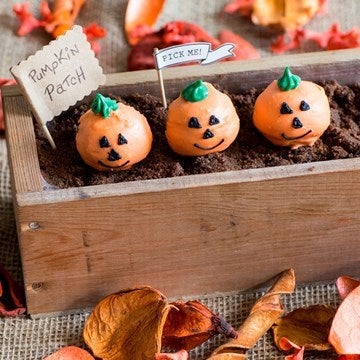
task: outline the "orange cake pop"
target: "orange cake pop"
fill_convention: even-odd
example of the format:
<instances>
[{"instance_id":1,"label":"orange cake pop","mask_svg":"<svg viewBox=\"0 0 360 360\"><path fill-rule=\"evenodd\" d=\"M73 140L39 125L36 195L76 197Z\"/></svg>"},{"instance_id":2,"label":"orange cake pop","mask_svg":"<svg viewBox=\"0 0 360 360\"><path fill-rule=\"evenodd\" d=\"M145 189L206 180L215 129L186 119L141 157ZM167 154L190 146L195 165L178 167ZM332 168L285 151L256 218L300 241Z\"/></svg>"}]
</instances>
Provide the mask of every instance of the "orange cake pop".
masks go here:
<instances>
[{"instance_id":1,"label":"orange cake pop","mask_svg":"<svg viewBox=\"0 0 360 360\"><path fill-rule=\"evenodd\" d=\"M79 153L84 162L90 166L100 171L116 171L128 169L134 164L142 160L147 156L151 149L153 136L149 125L146 119L142 114L132 107L121 103L116 103L116 101L97 94L90 110L80 117L79 122L79 128L76 137L76 146Z\"/></svg>"},{"instance_id":2,"label":"orange cake pop","mask_svg":"<svg viewBox=\"0 0 360 360\"><path fill-rule=\"evenodd\" d=\"M328 127L330 123L330 108L328 99L323 88L315 83L308 81L302 81L299 76L293 75L287 66L283 75L278 81L274 80L257 98L254 105L253 121L256 128L269 140L275 145L280 146L289 147L295 149L301 146L312 146Z\"/></svg>"},{"instance_id":3,"label":"orange cake pop","mask_svg":"<svg viewBox=\"0 0 360 360\"><path fill-rule=\"evenodd\" d=\"M240 121L233 104L230 98L225 94L217 90L209 83L198 80L189 85L182 91L181 95L170 104L168 110L168 117L166 125L166 136L169 144L173 151L181 155L188 156L200 156L225 150L235 139L239 131L240 125Z\"/></svg>"}]
</instances>

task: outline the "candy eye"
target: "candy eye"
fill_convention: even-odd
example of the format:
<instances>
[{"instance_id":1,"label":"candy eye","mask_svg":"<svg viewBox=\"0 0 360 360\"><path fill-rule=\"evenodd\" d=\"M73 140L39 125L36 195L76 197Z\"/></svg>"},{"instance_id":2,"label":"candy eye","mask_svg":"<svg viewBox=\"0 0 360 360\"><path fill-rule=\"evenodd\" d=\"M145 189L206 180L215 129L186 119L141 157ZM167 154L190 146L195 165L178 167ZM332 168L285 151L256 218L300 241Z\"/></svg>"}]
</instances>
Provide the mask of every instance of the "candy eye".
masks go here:
<instances>
[{"instance_id":1,"label":"candy eye","mask_svg":"<svg viewBox=\"0 0 360 360\"><path fill-rule=\"evenodd\" d=\"M198 118L194 117L191 117L188 123L188 127L191 128L200 128L202 127L200 123L199 122Z\"/></svg>"},{"instance_id":2,"label":"candy eye","mask_svg":"<svg viewBox=\"0 0 360 360\"><path fill-rule=\"evenodd\" d=\"M120 133L118 136L118 145L120 145L127 144L128 142L126 138Z\"/></svg>"},{"instance_id":3,"label":"candy eye","mask_svg":"<svg viewBox=\"0 0 360 360\"><path fill-rule=\"evenodd\" d=\"M310 107L308 103L306 103L303 99L300 104L300 109L301 111L305 111L310 110Z\"/></svg>"},{"instance_id":4,"label":"candy eye","mask_svg":"<svg viewBox=\"0 0 360 360\"><path fill-rule=\"evenodd\" d=\"M283 102L281 106L280 113L283 114L292 114L293 112L293 111L290 107L286 102Z\"/></svg>"},{"instance_id":5,"label":"candy eye","mask_svg":"<svg viewBox=\"0 0 360 360\"><path fill-rule=\"evenodd\" d=\"M110 147L110 144L106 136L104 136L99 140L99 144L100 148L105 148Z\"/></svg>"},{"instance_id":6,"label":"candy eye","mask_svg":"<svg viewBox=\"0 0 360 360\"><path fill-rule=\"evenodd\" d=\"M215 125L220 123L220 121L216 116L212 115L210 116L209 125Z\"/></svg>"}]
</instances>

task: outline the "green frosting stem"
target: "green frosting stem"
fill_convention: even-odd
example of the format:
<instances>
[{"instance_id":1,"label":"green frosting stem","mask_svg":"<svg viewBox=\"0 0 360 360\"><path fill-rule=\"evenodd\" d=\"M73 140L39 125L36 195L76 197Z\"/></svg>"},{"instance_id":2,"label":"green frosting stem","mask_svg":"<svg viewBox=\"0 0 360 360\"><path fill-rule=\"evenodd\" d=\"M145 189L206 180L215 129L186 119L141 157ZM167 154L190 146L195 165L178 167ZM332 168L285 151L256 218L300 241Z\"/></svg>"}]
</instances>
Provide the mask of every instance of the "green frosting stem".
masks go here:
<instances>
[{"instance_id":1,"label":"green frosting stem","mask_svg":"<svg viewBox=\"0 0 360 360\"><path fill-rule=\"evenodd\" d=\"M301 79L299 76L292 74L289 68L290 67L286 67L284 73L282 77L278 79L277 83L279 87L282 91L286 91L295 89L300 85Z\"/></svg>"},{"instance_id":2,"label":"green frosting stem","mask_svg":"<svg viewBox=\"0 0 360 360\"><path fill-rule=\"evenodd\" d=\"M181 96L187 101L192 102L197 102L202 100L208 97L208 89L207 87L202 80L198 80L185 87L184 90L181 92Z\"/></svg>"},{"instance_id":3,"label":"green frosting stem","mask_svg":"<svg viewBox=\"0 0 360 360\"><path fill-rule=\"evenodd\" d=\"M108 117L111 111L114 111L118 109L118 105L117 105L116 101L108 97L105 97L99 93L97 93L93 102L91 106L91 108L93 112L102 116L106 119Z\"/></svg>"}]
</instances>

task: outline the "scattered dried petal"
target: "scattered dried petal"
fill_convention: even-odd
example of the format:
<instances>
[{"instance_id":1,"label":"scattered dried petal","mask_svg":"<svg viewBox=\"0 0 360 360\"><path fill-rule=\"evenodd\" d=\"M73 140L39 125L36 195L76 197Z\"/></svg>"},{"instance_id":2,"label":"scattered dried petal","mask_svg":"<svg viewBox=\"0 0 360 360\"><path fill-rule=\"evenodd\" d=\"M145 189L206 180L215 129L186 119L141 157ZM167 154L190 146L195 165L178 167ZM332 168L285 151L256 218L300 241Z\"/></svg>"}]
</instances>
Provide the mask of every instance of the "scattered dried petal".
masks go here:
<instances>
[{"instance_id":1,"label":"scattered dried petal","mask_svg":"<svg viewBox=\"0 0 360 360\"><path fill-rule=\"evenodd\" d=\"M155 360L187 360L188 358L188 352L185 350L181 350L175 353L160 353L156 354Z\"/></svg>"},{"instance_id":2,"label":"scattered dried petal","mask_svg":"<svg viewBox=\"0 0 360 360\"><path fill-rule=\"evenodd\" d=\"M165 0L129 0L128 3L125 15L125 33L129 44L134 45L138 43L141 39L140 33L138 30L139 26L142 27L144 26L151 29L155 24L162 10Z\"/></svg>"},{"instance_id":3,"label":"scattered dried petal","mask_svg":"<svg viewBox=\"0 0 360 360\"><path fill-rule=\"evenodd\" d=\"M328 336L331 324L336 311L334 308L326 305L315 305L304 308L299 308L278 319L273 327L274 337L274 341L280 350L288 350L296 344L299 349L303 346L308 350L326 350L330 349L330 345L328 341Z\"/></svg>"},{"instance_id":4,"label":"scattered dried petal","mask_svg":"<svg viewBox=\"0 0 360 360\"><path fill-rule=\"evenodd\" d=\"M24 305L25 303L25 298L23 288L14 281L11 277L8 271L0 263L0 316L9 316L9 317L21 315L21 314L25 313L26 309Z\"/></svg>"},{"instance_id":5,"label":"scattered dried petal","mask_svg":"<svg viewBox=\"0 0 360 360\"><path fill-rule=\"evenodd\" d=\"M141 359L146 360L153 360L156 354L160 352L161 344L161 336L164 323L170 307L165 297L158 291L148 286L141 287L123 290L117 293L107 296L96 305L89 317L85 325L83 335L85 342L92 351L95 356L109 360L114 360L118 359L127 360Z\"/></svg>"},{"instance_id":6,"label":"scattered dried petal","mask_svg":"<svg viewBox=\"0 0 360 360\"><path fill-rule=\"evenodd\" d=\"M321 0L299 0L295 1L291 0L255 0L253 6L253 11L251 17L253 23L264 26L274 25L279 26L286 31L291 31L300 26L304 26L308 22L316 15L317 15L323 4Z\"/></svg>"},{"instance_id":7,"label":"scattered dried petal","mask_svg":"<svg viewBox=\"0 0 360 360\"><path fill-rule=\"evenodd\" d=\"M289 269L281 273L278 279L268 292L255 303L248 317L239 328L238 333L238 338L218 347L213 353L209 359L209 360L232 359L240 358L236 356L245 354L246 350L252 348L257 341L273 324L283 313L283 307L280 298L280 294L288 294L293 292L295 287L295 277L293 269ZM232 355L234 357L228 357Z\"/></svg>"},{"instance_id":8,"label":"scattered dried petal","mask_svg":"<svg viewBox=\"0 0 360 360\"><path fill-rule=\"evenodd\" d=\"M342 300L353 290L358 286L360 285L360 281L350 277L346 276L342 276L337 279L336 284L339 294Z\"/></svg>"},{"instance_id":9,"label":"scattered dried petal","mask_svg":"<svg viewBox=\"0 0 360 360\"><path fill-rule=\"evenodd\" d=\"M348 354L346 355L340 355L338 358L338 360L360 360L360 355L356 355Z\"/></svg>"},{"instance_id":10,"label":"scattered dried petal","mask_svg":"<svg viewBox=\"0 0 360 360\"><path fill-rule=\"evenodd\" d=\"M233 13L238 12L242 15L245 16L250 17L253 9L253 4L255 0L233 0L232 2L225 6L224 11L224 12L229 13Z\"/></svg>"},{"instance_id":11,"label":"scattered dried petal","mask_svg":"<svg viewBox=\"0 0 360 360\"><path fill-rule=\"evenodd\" d=\"M14 4L13 7L13 11L17 17L20 22L20 25L18 29L17 34L20 36L24 36L26 35L35 29L41 26L41 22L33 16L33 15L30 11L30 5L27 1L21 4L19 3Z\"/></svg>"},{"instance_id":12,"label":"scattered dried petal","mask_svg":"<svg viewBox=\"0 0 360 360\"><path fill-rule=\"evenodd\" d=\"M307 32L307 38L316 42L318 46L324 49L329 50L334 50L360 47L360 29L354 26L350 31L346 32L341 31L339 24L335 23L329 28L330 29L323 32Z\"/></svg>"},{"instance_id":13,"label":"scattered dried petal","mask_svg":"<svg viewBox=\"0 0 360 360\"><path fill-rule=\"evenodd\" d=\"M172 307L168 315L163 329L162 346L176 350L184 349L189 350L193 349L201 344L216 334L221 333L233 338L237 336L237 335L233 328L221 317L215 314L204 305L197 301L192 301L184 302L179 301L171 303Z\"/></svg>"},{"instance_id":14,"label":"scattered dried petal","mask_svg":"<svg viewBox=\"0 0 360 360\"><path fill-rule=\"evenodd\" d=\"M45 360L95 360L95 358L85 350L75 346L69 346L62 348L57 351L54 353L43 359Z\"/></svg>"},{"instance_id":15,"label":"scattered dried petal","mask_svg":"<svg viewBox=\"0 0 360 360\"><path fill-rule=\"evenodd\" d=\"M97 41L98 39L103 38L107 35L106 29L102 27L95 23L92 23L87 26L83 28L83 31L86 36L88 41L91 45L91 47L95 54L99 53L101 49L100 45Z\"/></svg>"},{"instance_id":16,"label":"scattered dried petal","mask_svg":"<svg viewBox=\"0 0 360 360\"><path fill-rule=\"evenodd\" d=\"M294 353L289 355L285 356L285 360L303 360L303 358L305 349L304 345L303 347L299 347L295 345L294 348Z\"/></svg>"},{"instance_id":17,"label":"scattered dried petal","mask_svg":"<svg viewBox=\"0 0 360 360\"><path fill-rule=\"evenodd\" d=\"M234 44L235 48L233 50L235 57L231 57L226 59L227 60L254 59L260 58L260 55L256 48L250 43L240 36L235 34L227 29L222 29L219 34L219 39L221 43L225 43L229 42Z\"/></svg>"},{"instance_id":18,"label":"scattered dried petal","mask_svg":"<svg viewBox=\"0 0 360 360\"><path fill-rule=\"evenodd\" d=\"M297 49L301 48L302 44L305 40L307 35L307 31L302 28L297 28L297 29L293 31L289 31L284 34L279 36L271 45L271 51L276 54L280 54L285 52L289 50Z\"/></svg>"},{"instance_id":19,"label":"scattered dried petal","mask_svg":"<svg viewBox=\"0 0 360 360\"><path fill-rule=\"evenodd\" d=\"M154 48L161 49L175 45L184 44L191 42L200 41L209 42L214 47L220 46L220 41L211 36L203 29L195 24L180 21L168 22L158 31L145 35L131 50L128 60L128 70L131 71L135 70L152 69L156 68L153 54Z\"/></svg>"},{"instance_id":20,"label":"scattered dried petal","mask_svg":"<svg viewBox=\"0 0 360 360\"><path fill-rule=\"evenodd\" d=\"M333 320L328 340L338 354L360 354L360 315L359 311L360 305L360 286L358 286L347 295L338 308Z\"/></svg>"}]
</instances>

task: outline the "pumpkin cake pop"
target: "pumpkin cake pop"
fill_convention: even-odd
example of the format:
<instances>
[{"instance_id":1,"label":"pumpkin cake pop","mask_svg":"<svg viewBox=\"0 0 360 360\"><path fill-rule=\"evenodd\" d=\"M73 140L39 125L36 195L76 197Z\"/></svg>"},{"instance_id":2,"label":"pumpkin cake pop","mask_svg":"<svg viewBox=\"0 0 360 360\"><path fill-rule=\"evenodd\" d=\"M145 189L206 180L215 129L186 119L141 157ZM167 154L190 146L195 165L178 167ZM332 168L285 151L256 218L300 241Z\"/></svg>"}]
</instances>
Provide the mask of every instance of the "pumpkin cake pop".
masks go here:
<instances>
[{"instance_id":1,"label":"pumpkin cake pop","mask_svg":"<svg viewBox=\"0 0 360 360\"><path fill-rule=\"evenodd\" d=\"M198 80L189 85L181 92L180 96L170 103L168 110L168 116L166 124L166 137L169 144L173 151L184 156L200 156L225 150L236 138L240 128L240 121L235 108L230 98L225 94L217 90L209 83Z\"/></svg>"},{"instance_id":2,"label":"pumpkin cake pop","mask_svg":"<svg viewBox=\"0 0 360 360\"><path fill-rule=\"evenodd\" d=\"M76 146L79 153L84 162L90 166L100 171L116 171L128 169L134 164L142 160L147 156L151 149L153 136L149 125L145 116L132 107L103 96L97 93L90 109L80 117L78 131L76 137Z\"/></svg>"},{"instance_id":3,"label":"pumpkin cake pop","mask_svg":"<svg viewBox=\"0 0 360 360\"><path fill-rule=\"evenodd\" d=\"M283 76L279 79L274 81L259 95L254 104L253 121L256 128L269 140L275 145L295 149L301 146L311 146L315 143L328 127L330 123L330 108L328 99L323 88L313 82L301 80L299 76L292 74L288 66L286 67Z\"/></svg>"}]
</instances>

